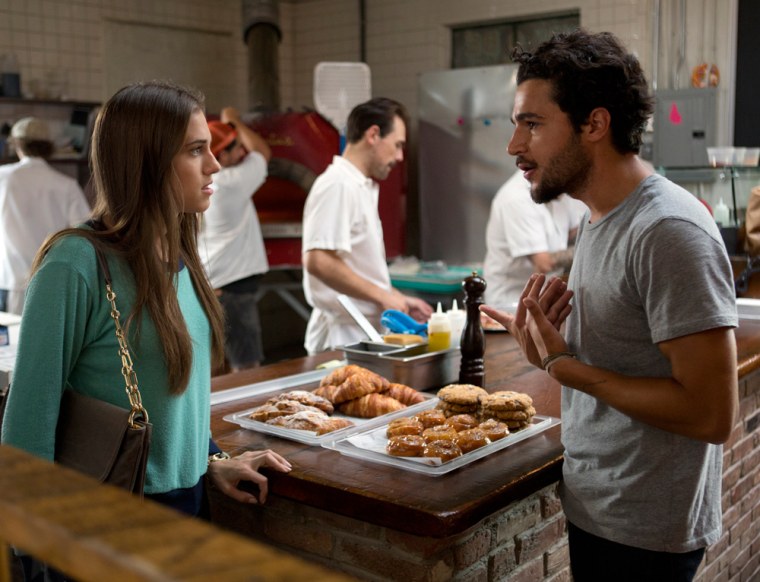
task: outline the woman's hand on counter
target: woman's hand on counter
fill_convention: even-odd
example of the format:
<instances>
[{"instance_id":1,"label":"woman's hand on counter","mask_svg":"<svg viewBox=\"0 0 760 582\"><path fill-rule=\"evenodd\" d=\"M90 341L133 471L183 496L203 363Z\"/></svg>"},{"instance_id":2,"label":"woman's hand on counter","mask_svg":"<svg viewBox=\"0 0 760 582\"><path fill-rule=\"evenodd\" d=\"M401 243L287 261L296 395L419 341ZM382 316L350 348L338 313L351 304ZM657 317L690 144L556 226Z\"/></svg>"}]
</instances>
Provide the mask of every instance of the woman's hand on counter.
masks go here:
<instances>
[{"instance_id":1,"label":"woman's hand on counter","mask_svg":"<svg viewBox=\"0 0 760 582\"><path fill-rule=\"evenodd\" d=\"M208 468L208 475L215 486L225 494L242 503L265 503L268 492L268 479L257 470L265 466L284 473L290 472L292 466L284 457L273 451L268 449L259 451L249 451L225 461L211 463ZM258 496L237 488L241 481L249 481L258 486L259 492Z\"/></svg>"}]
</instances>

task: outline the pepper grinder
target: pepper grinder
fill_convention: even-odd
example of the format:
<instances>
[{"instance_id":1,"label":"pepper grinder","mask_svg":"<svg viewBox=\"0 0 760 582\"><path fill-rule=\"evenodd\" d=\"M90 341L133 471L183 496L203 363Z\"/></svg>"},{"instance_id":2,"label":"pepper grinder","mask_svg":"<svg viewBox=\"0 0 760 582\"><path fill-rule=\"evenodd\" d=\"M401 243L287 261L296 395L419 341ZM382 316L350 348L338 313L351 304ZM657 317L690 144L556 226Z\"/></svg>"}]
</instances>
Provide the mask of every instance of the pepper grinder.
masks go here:
<instances>
[{"instance_id":1,"label":"pepper grinder","mask_svg":"<svg viewBox=\"0 0 760 582\"><path fill-rule=\"evenodd\" d=\"M459 383L483 387L485 383L484 356L485 348L485 335L482 328L479 308L484 302L483 297L487 282L474 271L471 276L465 278L462 284L465 297L464 301L466 310L466 322L461 338L461 361L459 379Z\"/></svg>"}]
</instances>

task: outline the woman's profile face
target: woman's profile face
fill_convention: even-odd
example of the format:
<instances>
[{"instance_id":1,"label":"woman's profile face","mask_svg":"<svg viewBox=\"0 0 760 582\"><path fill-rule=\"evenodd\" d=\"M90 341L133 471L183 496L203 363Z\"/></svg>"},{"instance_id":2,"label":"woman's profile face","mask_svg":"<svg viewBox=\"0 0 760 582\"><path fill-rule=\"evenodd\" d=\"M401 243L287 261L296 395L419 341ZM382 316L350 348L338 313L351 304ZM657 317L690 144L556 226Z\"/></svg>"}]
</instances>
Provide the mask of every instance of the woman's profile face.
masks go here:
<instances>
[{"instance_id":1,"label":"woman's profile face","mask_svg":"<svg viewBox=\"0 0 760 582\"><path fill-rule=\"evenodd\" d=\"M209 207L212 194L212 175L219 171L221 167L211 152L210 147L211 138L206 119L202 111L198 110L191 115L183 144L180 150L175 156L172 164L175 180L175 186L182 202L184 213L191 213L203 212Z\"/></svg>"}]
</instances>

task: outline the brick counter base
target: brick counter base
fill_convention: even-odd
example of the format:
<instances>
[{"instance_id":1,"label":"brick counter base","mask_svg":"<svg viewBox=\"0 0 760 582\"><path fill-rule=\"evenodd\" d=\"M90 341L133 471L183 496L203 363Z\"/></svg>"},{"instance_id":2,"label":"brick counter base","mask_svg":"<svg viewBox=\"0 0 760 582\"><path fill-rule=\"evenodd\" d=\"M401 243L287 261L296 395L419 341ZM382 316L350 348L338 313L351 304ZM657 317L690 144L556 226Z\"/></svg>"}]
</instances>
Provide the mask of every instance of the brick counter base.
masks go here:
<instances>
[{"instance_id":1,"label":"brick counter base","mask_svg":"<svg viewBox=\"0 0 760 582\"><path fill-rule=\"evenodd\" d=\"M740 407L739 420L728 442L724 444L722 493L723 521L723 535L717 543L707 549L705 559L695 582L749 582L760 580L760 430L760 369L741 379L739 385Z\"/></svg>"},{"instance_id":2,"label":"brick counter base","mask_svg":"<svg viewBox=\"0 0 760 582\"><path fill-rule=\"evenodd\" d=\"M554 484L486 518L475 527L457 536L441 539L414 536L271 496L264 508L254 513L255 519L250 519L252 512L233 512L231 505L224 508L225 526L288 551L365 580L396 580L430 582L454 581L483 582L506 580L513 582L567 582L571 580L565 521ZM235 503L222 499L217 493L211 505ZM244 518L231 524L231 515L237 515Z\"/></svg>"}]
</instances>

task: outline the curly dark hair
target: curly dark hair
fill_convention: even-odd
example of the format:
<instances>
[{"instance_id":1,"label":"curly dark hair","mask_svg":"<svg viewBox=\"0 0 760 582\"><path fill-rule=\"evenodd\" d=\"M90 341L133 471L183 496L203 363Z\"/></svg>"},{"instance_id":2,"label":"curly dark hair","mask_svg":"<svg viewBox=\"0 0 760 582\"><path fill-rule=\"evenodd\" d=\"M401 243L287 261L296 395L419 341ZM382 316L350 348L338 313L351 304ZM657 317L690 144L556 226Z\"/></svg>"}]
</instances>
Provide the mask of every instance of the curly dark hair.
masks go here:
<instances>
[{"instance_id":1,"label":"curly dark hair","mask_svg":"<svg viewBox=\"0 0 760 582\"><path fill-rule=\"evenodd\" d=\"M518 45L512 52L512 59L519 64L517 79L518 84L530 79L541 79L550 81L553 87L553 98L561 110L568 115L575 130L579 131L593 109L601 107L609 111L611 118L612 143L619 153L638 153L642 142L642 134L653 111L653 100L648 89L647 82L637 58L628 52L613 34L606 32L593 34L581 29L566 33L559 33L540 45L532 54Z\"/></svg>"}]
</instances>

